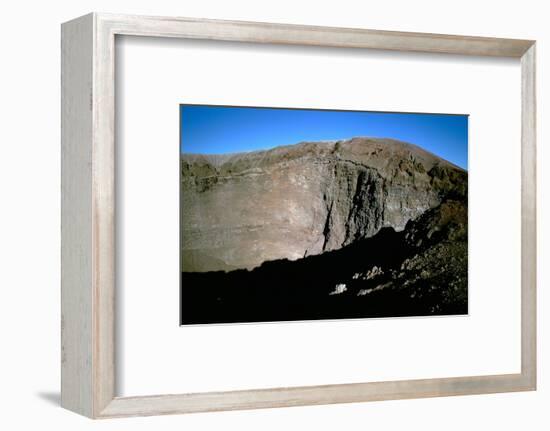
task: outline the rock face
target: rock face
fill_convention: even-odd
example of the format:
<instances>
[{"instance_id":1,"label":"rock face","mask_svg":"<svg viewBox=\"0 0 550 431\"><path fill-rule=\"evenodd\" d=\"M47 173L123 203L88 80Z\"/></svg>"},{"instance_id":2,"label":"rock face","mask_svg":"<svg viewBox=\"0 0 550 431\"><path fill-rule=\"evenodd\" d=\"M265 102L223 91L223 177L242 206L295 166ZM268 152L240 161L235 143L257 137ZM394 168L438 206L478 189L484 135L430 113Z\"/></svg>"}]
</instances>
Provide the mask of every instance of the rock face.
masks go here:
<instances>
[{"instance_id":1,"label":"rock face","mask_svg":"<svg viewBox=\"0 0 550 431\"><path fill-rule=\"evenodd\" d=\"M447 198L437 207L430 209L414 220L409 221L400 233L389 227L383 228L372 237L359 240L340 249L292 261L284 259L265 262L252 270L244 270L182 273L181 308L181 324L193 324L326 319L468 314L468 213L467 198Z\"/></svg>"},{"instance_id":2,"label":"rock face","mask_svg":"<svg viewBox=\"0 0 550 431\"><path fill-rule=\"evenodd\" d=\"M181 154L181 241L182 271L187 272L230 270L240 268L252 269L265 261L280 259L294 260L342 248L356 241L371 237L387 226L402 231L409 220L413 220L448 197L464 197L467 192L467 172L415 145L388 139L354 138L346 141L305 143L262 151L225 155Z\"/></svg>"}]
</instances>

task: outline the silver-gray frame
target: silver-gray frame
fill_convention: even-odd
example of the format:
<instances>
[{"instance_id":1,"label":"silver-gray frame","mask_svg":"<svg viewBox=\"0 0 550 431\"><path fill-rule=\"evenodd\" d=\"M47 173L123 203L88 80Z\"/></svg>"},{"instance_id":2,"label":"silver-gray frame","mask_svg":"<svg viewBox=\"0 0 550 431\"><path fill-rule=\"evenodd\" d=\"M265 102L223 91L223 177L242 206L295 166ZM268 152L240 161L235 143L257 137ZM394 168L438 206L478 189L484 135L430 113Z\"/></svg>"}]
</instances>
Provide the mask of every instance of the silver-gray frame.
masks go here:
<instances>
[{"instance_id":1,"label":"silver-gray frame","mask_svg":"<svg viewBox=\"0 0 550 431\"><path fill-rule=\"evenodd\" d=\"M61 390L63 407L92 418L100 418L337 403L535 390L536 380L536 138L535 41L290 25L263 23L114 15L92 13L62 25L62 262L61 281L62 317ZM117 397L115 391L115 44L116 35L150 36L349 48L357 48L483 56L511 57L521 59L522 170L521 205L521 373L517 374L377 382L187 394Z\"/></svg>"}]
</instances>

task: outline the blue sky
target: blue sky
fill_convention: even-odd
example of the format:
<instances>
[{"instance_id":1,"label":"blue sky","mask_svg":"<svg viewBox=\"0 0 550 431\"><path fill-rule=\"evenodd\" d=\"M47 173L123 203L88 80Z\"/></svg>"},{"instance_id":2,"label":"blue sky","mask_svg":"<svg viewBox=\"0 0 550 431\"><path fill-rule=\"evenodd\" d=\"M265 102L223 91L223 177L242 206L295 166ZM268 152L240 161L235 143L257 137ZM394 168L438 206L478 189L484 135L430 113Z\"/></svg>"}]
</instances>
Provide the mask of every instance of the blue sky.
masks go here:
<instances>
[{"instance_id":1,"label":"blue sky","mask_svg":"<svg viewBox=\"0 0 550 431\"><path fill-rule=\"evenodd\" d=\"M462 115L345 111L298 109L260 108L190 105L180 105L180 120L181 134L180 151L190 153L217 154L252 151L307 141L337 140L363 136L397 139L415 144L467 170L468 148L468 116Z\"/></svg>"}]
</instances>

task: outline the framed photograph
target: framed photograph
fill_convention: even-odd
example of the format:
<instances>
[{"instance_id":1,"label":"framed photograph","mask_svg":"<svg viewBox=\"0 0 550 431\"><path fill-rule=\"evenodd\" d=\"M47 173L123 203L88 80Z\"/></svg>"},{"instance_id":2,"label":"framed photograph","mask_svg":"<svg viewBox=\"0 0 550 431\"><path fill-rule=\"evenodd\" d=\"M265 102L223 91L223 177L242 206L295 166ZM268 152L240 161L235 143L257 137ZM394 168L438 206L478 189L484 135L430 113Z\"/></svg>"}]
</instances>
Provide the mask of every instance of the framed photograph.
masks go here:
<instances>
[{"instance_id":1,"label":"framed photograph","mask_svg":"<svg viewBox=\"0 0 550 431\"><path fill-rule=\"evenodd\" d=\"M218 106L182 105L180 109L181 147L181 325L196 324L468 314L468 238L467 183L468 115L456 115ZM378 137L363 136L366 132Z\"/></svg>"},{"instance_id":2,"label":"framed photograph","mask_svg":"<svg viewBox=\"0 0 550 431\"><path fill-rule=\"evenodd\" d=\"M536 304L535 41L196 19L124 16L92 13L62 25L62 406L92 418L101 418L536 390Z\"/></svg>"}]
</instances>

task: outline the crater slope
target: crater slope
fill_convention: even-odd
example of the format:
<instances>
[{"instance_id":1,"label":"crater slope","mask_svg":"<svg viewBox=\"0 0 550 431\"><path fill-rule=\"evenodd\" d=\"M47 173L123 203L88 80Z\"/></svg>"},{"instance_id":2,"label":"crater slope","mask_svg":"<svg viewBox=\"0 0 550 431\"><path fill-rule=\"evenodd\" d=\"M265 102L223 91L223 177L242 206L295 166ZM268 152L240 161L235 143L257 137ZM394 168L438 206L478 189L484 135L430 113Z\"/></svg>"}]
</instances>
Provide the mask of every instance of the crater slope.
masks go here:
<instances>
[{"instance_id":1,"label":"crater slope","mask_svg":"<svg viewBox=\"0 0 550 431\"><path fill-rule=\"evenodd\" d=\"M294 260L344 248L358 241L373 237L383 228L390 227L399 233L411 221L448 199L465 199L467 192L467 172L415 145L395 140L358 137L348 140L328 142L308 142L261 151L223 155L181 154L181 248L182 272L198 272L256 268L264 262L280 259Z\"/></svg>"}]
</instances>

